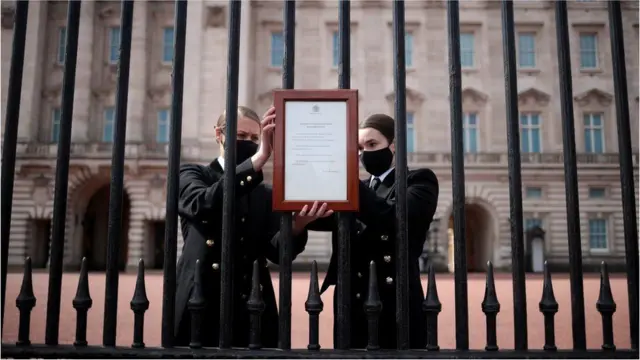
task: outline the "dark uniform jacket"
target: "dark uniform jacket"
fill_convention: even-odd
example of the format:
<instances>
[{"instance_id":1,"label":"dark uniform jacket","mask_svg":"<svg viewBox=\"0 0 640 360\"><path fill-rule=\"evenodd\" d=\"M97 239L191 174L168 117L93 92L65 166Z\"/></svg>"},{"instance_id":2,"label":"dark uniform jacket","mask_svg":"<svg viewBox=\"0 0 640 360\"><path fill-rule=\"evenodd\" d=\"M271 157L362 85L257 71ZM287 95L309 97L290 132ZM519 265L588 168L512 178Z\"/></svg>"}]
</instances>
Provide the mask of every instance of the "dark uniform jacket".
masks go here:
<instances>
[{"instance_id":1,"label":"dark uniform jacket","mask_svg":"<svg viewBox=\"0 0 640 360\"><path fill-rule=\"evenodd\" d=\"M368 337L367 320L363 305L367 297L369 271L369 264L372 260L376 263L379 293L383 306L379 322L379 341L382 348L396 348L395 294L396 258L396 212L395 171L391 171L384 179L376 191L369 187L370 179L361 181L359 187L359 211L356 215L356 224L351 240L351 348L366 348ZM422 253L428 230L436 209L439 192L438 180L430 169L418 169L409 172L407 182L409 264L410 312L410 348L426 348L426 317L422 310L424 295L420 279L419 258ZM333 250L328 271L322 286L322 293L330 286L337 284L337 238L333 237ZM335 221L330 218L318 220L308 226L309 230L329 230L335 227ZM334 344L336 341L336 324L334 320ZM336 297L334 292L334 315L336 310Z\"/></svg>"},{"instance_id":2,"label":"dark uniform jacket","mask_svg":"<svg viewBox=\"0 0 640 360\"><path fill-rule=\"evenodd\" d=\"M223 170L219 162L215 160L209 165L185 164L180 169L179 213L184 241L183 251L177 265L177 276L175 322L176 346L187 346L190 340L190 323L191 317L187 304L193 288L196 260L201 260L202 288L206 303L202 321L202 346L217 346L219 339L219 327L221 280L221 244L223 191L224 187ZM278 316L274 290L267 264L267 260L277 264L279 259L279 241L280 215L272 210L272 193L270 188L262 184L263 173L254 171L250 158L236 167L236 230L234 240L234 252L233 309L233 346L247 347L249 338L249 315L246 304L250 292L253 262L257 259L261 265L260 279L265 307L262 317L262 346L267 347L277 347L278 333ZM292 239L294 257L304 250L307 240L307 231Z\"/></svg>"}]
</instances>

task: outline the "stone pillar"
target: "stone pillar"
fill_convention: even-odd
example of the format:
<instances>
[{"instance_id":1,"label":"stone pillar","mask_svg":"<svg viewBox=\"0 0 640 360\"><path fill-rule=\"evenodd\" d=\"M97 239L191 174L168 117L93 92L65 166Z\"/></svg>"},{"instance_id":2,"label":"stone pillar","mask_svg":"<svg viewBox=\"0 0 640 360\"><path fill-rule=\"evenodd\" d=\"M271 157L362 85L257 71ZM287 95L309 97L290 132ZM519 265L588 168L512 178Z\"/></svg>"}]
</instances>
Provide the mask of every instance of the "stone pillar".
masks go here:
<instances>
[{"instance_id":1,"label":"stone pillar","mask_svg":"<svg viewBox=\"0 0 640 360\"><path fill-rule=\"evenodd\" d=\"M252 46L252 38L251 34L252 16L251 1L244 0L246 1L242 1L241 12L241 25L239 57L239 81L238 104L243 105L250 106L251 98L251 93L250 89L251 85L251 54L250 50Z\"/></svg>"},{"instance_id":2,"label":"stone pillar","mask_svg":"<svg viewBox=\"0 0 640 360\"><path fill-rule=\"evenodd\" d=\"M202 70L202 61L203 39L205 28L204 20L209 16L209 12L203 1L193 1L188 3L187 14L187 24L185 54L185 68L184 72L185 80L183 103L182 138L185 145L190 142L197 142L199 137L199 119L201 104L201 88L203 75ZM218 55L225 56L223 53Z\"/></svg>"},{"instance_id":3,"label":"stone pillar","mask_svg":"<svg viewBox=\"0 0 640 360\"><path fill-rule=\"evenodd\" d=\"M20 118L18 128L18 141L24 141L34 139L37 135L38 122L40 118L40 108L43 77L42 67L45 48L45 43L47 35L47 2L30 2L29 6L23 75L22 84Z\"/></svg>"},{"instance_id":4,"label":"stone pillar","mask_svg":"<svg viewBox=\"0 0 640 360\"><path fill-rule=\"evenodd\" d=\"M132 205L131 210L128 238L127 265L126 264L127 271L135 273L135 268L137 270L138 262L141 258L145 259L145 263L148 264L144 251L144 250L147 245L145 242L145 234L143 213L139 211Z\"/></svg>"},{"instance_id":5,"label":"stone pillar","mask_svg":"<svg viewBox=\"0 0 640 360\"><path fill-rule=\"evenodd\" d=\"M81 7L80 30L78 42L78 50L74 102L73 122L71 138L73 142L87 142L89 133L89 122L91 118L91 106L93 98L91 89L92 69L94 50L93 42L94 38L95 2L84 2Z\"/></svg>"},{"instance_id":6,"label":"stone pillar","mask_svg":"<svg viewBox=\"0 0 640 360\"><path fill-rule=\"evenodd\" d=\"M129 89L128 98L126 140L128 142L140 142L144 141L144 125L146 99L147 81L147 66L148 62L147 39L148 15L148 1L136 1L133 17L133 22L131 52Z\"/></svg>"}]
</instances>

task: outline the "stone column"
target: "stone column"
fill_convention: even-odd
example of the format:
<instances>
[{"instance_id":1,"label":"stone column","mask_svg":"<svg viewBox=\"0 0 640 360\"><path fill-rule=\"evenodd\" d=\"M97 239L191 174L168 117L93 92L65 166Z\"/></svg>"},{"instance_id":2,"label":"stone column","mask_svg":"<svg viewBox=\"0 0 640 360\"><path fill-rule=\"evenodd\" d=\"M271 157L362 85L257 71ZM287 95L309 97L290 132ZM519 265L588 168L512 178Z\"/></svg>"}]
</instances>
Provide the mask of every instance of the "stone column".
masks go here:
<instances>
[{"instance_id":1,"label":"stone column","mask_svg":"<svg viewBox=\"0 0 640 360\"><path fill-rule=\"evenodd\" d=\"M94 49L93 43L94 37L95 2L84 2L81 7L80 29L78 43L78 55L77 59L75 88L73 121L71 138L73 142L87 142L89 133L89 123L91 120L91 107L93 99L91 86Z\"/></svg>"},{"instance_id":2,"label":"stone column","mask_svg":"<svg viewBox=\"0 0 640 360\"><path fill-rule=\"evenodd\" d=\"M239 57L239 81L238 104L243 105L250 106L251 98L250 99L251 73L251 60L250 58L251 54L250 49L252 46L251 41L252 37L251 30L252 21L251 1L247 0L242 1L241 10L241 25Z\"/></svg>"},{"instance_id":3,"label":"stone column","mask_svg":"<svg viewBox=\"0 0 640 360\"><path fill-rule=\"evenodd\" d=\"M190 142L197 142L199 137L199 120L201 104L201 89L203 74L201 71L202 65L203 37L206 25L202 22L210 15L208 9L203 1L193 1L188 3L187 14L187 31L186 33L184 83L182 137L184 146ZM221 57L226 55L219 54Z\"/></svg>"},{"instance_id":4,"label":"stone column","mask_svg":"<svg viewBox=\"0 0 640 360\"><path fill-rule=\"evenodd\" d=\"M27 30L22 85L20 113L20 118L18 128L18 141L24 141L36 138L37 134L38 122L40 118L40 108L43 77L42 67L45 48L45 43L47 36L47 2L30 2L29 7L27 25Z\"/></svg>"},{"instance_id":5,"label":"stone column","mask_svg":"<svg viewBox=\"0 0 640 360\"><path fill-rule=\"evenodd\" d=\"M142 258L144 259L146 264L149 264L145 255L144 250L148 244L145 243L145 234L143 213L139 212L133 205L131 210L129 230L128 233L128 238L127 265L126 263L127 272L135 273L138 265L138 261ZM123 247L125 244L121 244Z\"/></svg>"},{"instance_id":6,"label":"stone column","mask_svg":"<svg viewBox=\"0 0 640 360\"><path fill-rule=\"evenodd\" d=\"M147 49L148 5L148 1L136 1L133 17L133 22L131 52L129 89L128 98L126 140L128 142L139 142L144 141L144 125L147 85L147 75L148 53Z\"/></svg>"}]
</instances>

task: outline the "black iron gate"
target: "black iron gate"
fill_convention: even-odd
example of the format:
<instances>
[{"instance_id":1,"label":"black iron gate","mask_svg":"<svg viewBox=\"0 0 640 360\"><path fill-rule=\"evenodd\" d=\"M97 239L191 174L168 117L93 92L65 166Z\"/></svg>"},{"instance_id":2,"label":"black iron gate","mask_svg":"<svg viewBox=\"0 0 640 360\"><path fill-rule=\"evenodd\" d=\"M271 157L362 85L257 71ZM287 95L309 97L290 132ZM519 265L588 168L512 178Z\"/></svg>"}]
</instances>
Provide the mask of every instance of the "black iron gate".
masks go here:
<instances>
[{"instance_id":1,"label":"black iron gate","mask_svg":"<svg viewBox=\"0 0 640 360\"><path fill-rule=\"evenodd\" d=\"M350 214L339 214L338 342L335 350L318 350L318 317L324 308L319 293L315 263L311 272L311 289L305 306L310 318L309 349L291 349L292 246L286 240L280 254L280 349L261 349L257 340L262 300L257 282L248 303L252 314L250 349L231 349L231 239L233 237L234 202L225 200L223 217L222 279L220 348L201 349L199 331L193 331L190 348L177 348L173 346L174 311L176 286L178 172L180 164L187 0L175 0L175 55L173 65L170 149L166 206L162 348L146 348L143 341L144 314L149 305L144 286L144 264L139 265L138 279L131 307L135 315L134 338L131 348L115 347L117 323L118 255L123 201L124 150L134 1L122 0L120 54L118 68L115 135L112 156L103 345L89 345L86 340L87 311L91 308L86 264L84 262L73 307L77 310L76 340L73 345L58 345L64 236L81 1L71 1L67 4L66 60L64 65L62 116L57 160L45 344L30 344L30 313L36 302L31 283L31 262L27 258L21 291L15 303L20 310L19 338L16 344L2 344L2 357L126 357L417 358L417 357L474 358L538 357L539 358L638 358L638 242L621 4L617 0L608 3L610 34L614 76L629 304L631 349L615 349L611 317L617 308L612 298L606 264L602 266L600 297L595 307L602 314L603 344L601 349L587 350L584 307L573 104L566 1L555 2L566 194L572 312L573 350L556 350L553 315L558 311L548 270L545 269L543 297L539 305L545 321L545 348L530 350L528 345L513 1L501 1L511 217L511 254L512 254L515 350L497 350L496 315L501 310L495 291L491 264L487 275L487 288L482 310L486 314L487 340L485 350L470 350L466 270L462 98L458 1L447 1L454 225L456 349L439 350L437 318L441 307L435 287L435 273L431 270L423 309L428 314L427 349L409 349L405 170L397 172L397 288L398 350L377 350L377 315L380 313L376 301L368 302L370 344L366 350L350 350L349 297ZM2 319L4 318L12 198L16 163L17 133L29 2L20 0L15 3L15 23L2 158ZM394 64L397 169L407 169L404 1L393 1ZM241 1L230 1L226 138L236 140ZM350 4L348 0L339 0L339 88L350 88ZM295 1L284 1L283 88L294 88L294 51ZM225 170L225 199L233 198L235 167ZM291 239L291 215L283 217L281 229L285 239ZM202 304L196 293L189 303L195 320ZM225 161L234 164L234 141L227 141ZM376 300L377 283L370 283L369 299Z\"/></svg>"}]
</instances>

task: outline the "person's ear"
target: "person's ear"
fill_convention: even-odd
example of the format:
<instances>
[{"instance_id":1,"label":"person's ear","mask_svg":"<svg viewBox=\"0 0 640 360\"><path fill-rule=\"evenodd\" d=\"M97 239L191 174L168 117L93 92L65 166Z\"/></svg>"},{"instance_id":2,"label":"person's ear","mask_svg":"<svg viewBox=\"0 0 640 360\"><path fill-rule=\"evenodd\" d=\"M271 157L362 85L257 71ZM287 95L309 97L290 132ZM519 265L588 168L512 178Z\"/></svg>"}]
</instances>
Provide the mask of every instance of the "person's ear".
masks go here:
<instances>
[{"instance_id":1,"label":"person's ear","mask_svg":"<svg viewBox=\"0 0 640 360\"><path fill-rule=\"evenodd\" d=\"M216 126L215 129L215 138L217 143L221 143L222 141L222 128L218 126Z\"/></svg>"},{"instance_id":2,"label":"person's ear","mask_svg":"<svg viewBox=\"0 0 640 360\"><path fill-rule=\"evenodd\" d=\"M389 147L389 148L392 152L393 153L395 154L395 141L391 143Z\"/></svg>"}]
</instances>

